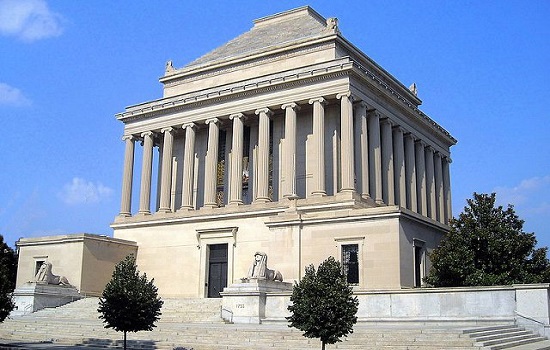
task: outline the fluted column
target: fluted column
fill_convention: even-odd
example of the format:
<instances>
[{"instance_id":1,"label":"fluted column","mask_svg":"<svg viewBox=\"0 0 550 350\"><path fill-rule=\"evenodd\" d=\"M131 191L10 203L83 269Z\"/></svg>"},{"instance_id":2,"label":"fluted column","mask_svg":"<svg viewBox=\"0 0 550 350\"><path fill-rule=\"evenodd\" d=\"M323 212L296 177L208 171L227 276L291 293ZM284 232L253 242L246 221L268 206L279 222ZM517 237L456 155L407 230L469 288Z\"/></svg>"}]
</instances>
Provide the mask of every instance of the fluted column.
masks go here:
<instances>
[{"instance_id":1,"label":"fluted column","mask_svg":"<svg viewBox=\"0 0 550 350\"><path fill-rule=\"evenodd\" d=\"M245 115L241 113L236 114L232 114L229 118L233 121L233 132L231 156L231 161L229 183L229 200L228 204L233 205L239 205L243 204L242 197L242 190L243 146L244 124L243 120Z\"/></svg>"},{"instance_id":2,"label":"fluted column","mask_svg":"<svg viewBox=\"0 0 550 350\"><path fill-rule=\"evenodd\" d=\"M436 217L438 222L444 223L444 219L445 215L444 210L444 202L442 172L442 162L441 155L438 151L434 155L434 170L435 188L436 210Z\"/></svg>"},{"instance_id":3,"label":"fluted column","mask_svg":"<svg viewBox=\"0 0 550 350\"><path fill-rule=\"evenodd\" d=\"M355 121L355 129L357 133L355 138L355 148L360 154L355 160L356 168L355 166L356 177L360 179L361 183L361 187L356 190L360 191L363 199L370 199L369 184L369 173L368 164L369 158L368 151L369 147L368 138L367 113L367 104L361 101L355 105L354 117Z\"/></svg>"},{"instance_id":4,"label":"fluted column","mask_svg":"<svg viewBox=\"0 0 550 350\"><path fill-rule=\"evenodd\" d=\"M325 130L324 125L324 109L325 99L321 97L319 98L309 100L309 103L313 105L313 131L314 145L313 150L314 154L317 158L314 175L315 180L314 183L314 188L311 194L315 196L326 196L325 180L325 158L324 149L325 145L324 138L325 140L324 134Z\"/></svg>"},{"instance_id":5,"label":"fluted column","mask_svg":"<svg viewBox=\"0 0 550 350\"><path fill-rule=\"evenodd\" d=\"M141 134L141 137L143 137L143 152L142 165L141 178L140 195L139 214L150 214L151 186L152 168L153 146L153 133L149 131Z\"/></svg>"},{"instance_id":6,"label":"fluted column","mask_svg":"<svg viewBox=\"0 0 550 350\"><path fill-rule=\"evenodd\" d=\"M443 180L443 188L444 200L445 212L444 223L447 225L452 217L451 190L450 169L451 158L445 157L442 162Z\"/></svg>"},{"instance_id":7,"label":"fluted column","mask_svg":"<svg viewBox=\"0 0 550 350\"><path fill-rule=\"evenodd\" d=\"M377 204L383 204L384 202L382 196L382 173L381 150L380 125L380 113L374 110L368 112L368 127L369 149L369 180L371 197L374 199Z\"/></svg>"},{"instance_id":8,"label":"fluted column","mask_svg":"<svg viewBox=\"0 0 550 350\"><path fill-rule=\"evenodd\" d=\"M259 124L258 129L259 133L258 138L258 158L257 156L258 163L257 172L253 172L256 178L255 183L257 183L257 188L255 202L268 202L272 200L269 197L269 153L270 117L273 112L267 108L255 110L255 114L259 116Z\"/></svg>"},{"instance_id":9,"label":"fluted column","mask_svg":"<svg viewBox=\"0 0 550 350\"><path fill-rule=\"evenodd\" d=\"M388 205L394 205L395 203L394 171L393 162L393 152L392 129L392 122L387 118L381 121L381 125L382 159L382 195L384 202Z\"/></svg>"},{"instance_id":10,"label":"fluted column","mask_svg":"<svg viewBox=\"0 0 550 350\"><path fill-rule=\"evenodd\" d=\"M174 129L170 127L160 130L164 135L163 147L162 160L161 181L160 198L160 203L159 212L171 212L171 207L170 203L171 195L172 166L173 146L173 135Z\"/></svg>"},{"instance_id":11,"label":"fluted column","mask_svg":"<svg viewBox=\"0 0 550 350\"><path fill-rule=\"evenodd\" d=\"M135 138L131 135L126 135L122 138L125 142L125 147L124 166L122 184L121 209L119 215L125 217L131 216L131 200L132 190L133 174L135 143Z\"/></svg>"},{"instance_id":12,"label":"fluted column","mask_svg":"<svg viewBox=\"0 0 550 350\"><path fill-rule=\"evenodd\" d=\"M195 145L195 133L196 125L193 123L183 124L182 128L185 130L184 158L183 171L182 196L181 209L187 210L194 209L193 200L194 170L194 163L195 153L194 149Z\"/></svg>"},{"instance_id":13,"label":"fluted column","mask_svg":"<svg viewBox=\"0 0 550 350\"><path fill-rule=\"evenodd\" d=\"M296 129L297 125L296 121L297 117L297 112L300 108L296 103L292 102L281 106L281 107L285 112L285 129L284 146L283 173L285 180L285 185L283 189L283 197L293 197L296 193Z\"/></svg>"},{"instance_id":14,"label":"fluted column","mask_svg":"<svg viewBox=\"0 0 550 350\"><path fill-rule=\"evenodd\" d=\"M406 193L405 162L404 148L403 129L398 126L393 128L393 140L394 162L394 175L395 199L395 203L404 208L406 208Z\"/></svg>"},{"instance_id":15,"label":"fluted column","mask_svg":"<svg viewBox=\"0 0 550 350\"><path fill-rule=\"evenodd\" d=\"M434 152L433 147L429 146L425 148L426 173L426 186L427 190L428 210L428 216L435 220L436 218L436 199L434 175Z\"/></svg>"},{"instance_id":16,"label":"fluted column","mask_svg":"<svg viewBox=\"0 0 550 350\"><path fill-rule=\"evenodd\" d=\"M340 110L341 128L340 126L341 140L340 162L341 170L341 192L355 192L354 153L353 130L353 106L352 101L353 99L350 92L346 92L336 96L340 101Z\"/></svg>"},{"instance_id":17,"label":"fluted column","mask_svg":"<svg viewBox=\"0 0 550 350\"><path fill-rule=\"evenodd\" d=\"M204 208L214 208L218 206L216 201L217 169L219 135L219 119L215 118L205 120L209 128L208 133L207 151L205 165L204 199Z\"/></svg>"},{"instance_id":18,"label":"fluted column","mask_svg":"<svg viewBox=\"0 0 550 350\"><path fill-rule=\"evenodd\" d=\"M417 201L417 189L416 172L415 155L414 136L410 133L405 136L405 141L404 145L405 149L405 167L406 189L407 203L406 207L414 212L418 212Z\"/></svg>"},{"instance_id":19,"label":"fluted column","mask_svg":"<svg viewBox=\"0 0 550 350\"><path fill-rule=\"evenodd\" d=\"M425 143L420 140L415 143L416 162L417 188L417 207L418 213L424 216L428 216L427 203L426 175L425 162Z\"/></svg>"}]
</instances>

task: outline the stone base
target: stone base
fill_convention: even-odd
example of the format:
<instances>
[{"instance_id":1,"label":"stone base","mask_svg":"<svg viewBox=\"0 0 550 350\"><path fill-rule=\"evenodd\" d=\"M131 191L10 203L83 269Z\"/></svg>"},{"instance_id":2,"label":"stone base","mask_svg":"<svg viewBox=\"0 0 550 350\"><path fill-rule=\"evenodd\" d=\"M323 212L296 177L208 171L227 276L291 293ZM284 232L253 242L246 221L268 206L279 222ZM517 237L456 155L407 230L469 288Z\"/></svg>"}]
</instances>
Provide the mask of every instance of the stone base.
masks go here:
<instances>
[{"instance_id":1,"label":"stone base","mask_svg":"<svg viewBox=\"0 0 550 350\"><path fill-rule=\"evenodd\" d=\"M225 321L232 323L247 323L260 324L262 319L265 318L266 300L266 293L273 292L278 292L291 291L293 287L292 283L274 281L270 281L263 279L250 279L241 283L233 284L225 288L221 294L223 299L222 302L222 316Z\"/></svg>"},{"instance_id":2,"label":"stone base","mask_svg":"<svg viewBox=\"0 0 550 350\"><path fill-rule=\"evenodd\" d=\"M34 283L26 283L26 284L14 290L13 295L15 306L14 310L10 314L10 316L19 316L27 314L46 308L57 307L82 298L82 297L74 287L57 285Z\"/></svg>"}]
</instances>

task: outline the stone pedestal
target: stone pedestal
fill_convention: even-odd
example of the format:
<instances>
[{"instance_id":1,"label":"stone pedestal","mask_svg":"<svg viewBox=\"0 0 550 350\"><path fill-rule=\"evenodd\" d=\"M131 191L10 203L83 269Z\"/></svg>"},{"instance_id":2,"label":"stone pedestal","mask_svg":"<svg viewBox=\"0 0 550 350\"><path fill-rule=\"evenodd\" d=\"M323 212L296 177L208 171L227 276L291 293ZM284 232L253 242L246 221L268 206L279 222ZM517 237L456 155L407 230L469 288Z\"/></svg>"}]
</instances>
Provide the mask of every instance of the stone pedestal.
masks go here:
<instances>
[{"instance_id":1,"label":"stone pedestal","mask_svg":"<svg viewBox=\"0 0 550 350\"><path fill-rule=\"evenodd\" d=\"M220 293L222 296L222 317L227 321L233 323L245 323L260 324L262 319L265 318L266 298L266 293L271 292L291 291L293 287L292 283L264 280L266 279L243 279L242 283L233 284L228 287L224 288L224 291Z\"/></svg>"},{"instance_id":2,"label":"stone pedestal","mask_svg":"<svg viewBox=\"0 0 550 350\"><path fill-rule=\"evenodd\" d=\"M57 285L34 283L27 283L13 291L13 296L15 307L10 316L19 316L27 314L46 308L57 307L82 298L82 297L74 287Z\"/></svg>"}]
</instances>

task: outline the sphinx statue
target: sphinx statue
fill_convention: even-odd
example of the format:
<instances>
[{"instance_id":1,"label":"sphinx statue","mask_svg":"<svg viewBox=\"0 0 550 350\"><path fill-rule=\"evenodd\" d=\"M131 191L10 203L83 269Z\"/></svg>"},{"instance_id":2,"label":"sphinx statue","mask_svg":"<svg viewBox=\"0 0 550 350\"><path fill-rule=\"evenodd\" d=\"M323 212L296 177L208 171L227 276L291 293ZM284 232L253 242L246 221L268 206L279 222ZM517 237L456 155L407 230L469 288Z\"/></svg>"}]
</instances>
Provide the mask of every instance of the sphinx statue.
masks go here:
<instances>
[{"instance_id":1,"label":"sphinx statue","mask_svg":"<svg viewBox=\"0 0 550 350\"><path fill-rule=\"evenodd\" d=\"M50 262L44 261L41 266L35 277L35 282L41 284L63 285L64 286L72 286L68 280L65 276L60 276L52 274L52 265Z\"/></svg>"},{"instance_id":2,"label":"sphinx statue","mask_svg":"<svg viewBox=\"0 0 550 350\"><path fill-rule=\"evenodd\" d=\"M252 264L248 271L246 279L264 279L272 281L278 281L282 282L283 280L282 274L276 270L272 270L267 267L267 254L263 252L256 252L254 255L254 259Z\"/></svg>"}]
</instances>

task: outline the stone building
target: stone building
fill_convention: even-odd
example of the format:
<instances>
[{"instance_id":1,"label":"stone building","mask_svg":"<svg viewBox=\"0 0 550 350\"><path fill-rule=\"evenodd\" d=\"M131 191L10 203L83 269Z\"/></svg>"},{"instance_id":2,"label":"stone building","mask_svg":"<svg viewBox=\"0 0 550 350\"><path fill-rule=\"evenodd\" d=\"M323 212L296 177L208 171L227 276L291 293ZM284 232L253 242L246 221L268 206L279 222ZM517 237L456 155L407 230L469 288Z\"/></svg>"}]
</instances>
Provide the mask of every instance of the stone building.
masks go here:
<instances>
[{"instance_id":1,"label":"stone building","mask_svg":"<svg viewBox=\"0 0 550 350\"><path fill-rule=\"evenodd\" d=\"M285 282L298 281L308 264L317 265L331 255L342 261L347 278L358 290L417 288L429 266L427 254L448 230L447 222L451 216L450 148L457 140L420 110L415 85L407 88L341 35L336 18L326 19L307 6L255 20L252 29L181 68L175 68L170 60L160 81L165 89L161 98L129 107L116 116L124 125L125 146L121 211L112 224L114 238L124 242L136 242L138 268L154 278L160 294L166 297L217 297L223 288L245 276L256 251L267 252L269 265L282 273Z\"/></svg>"}]
</instances>

